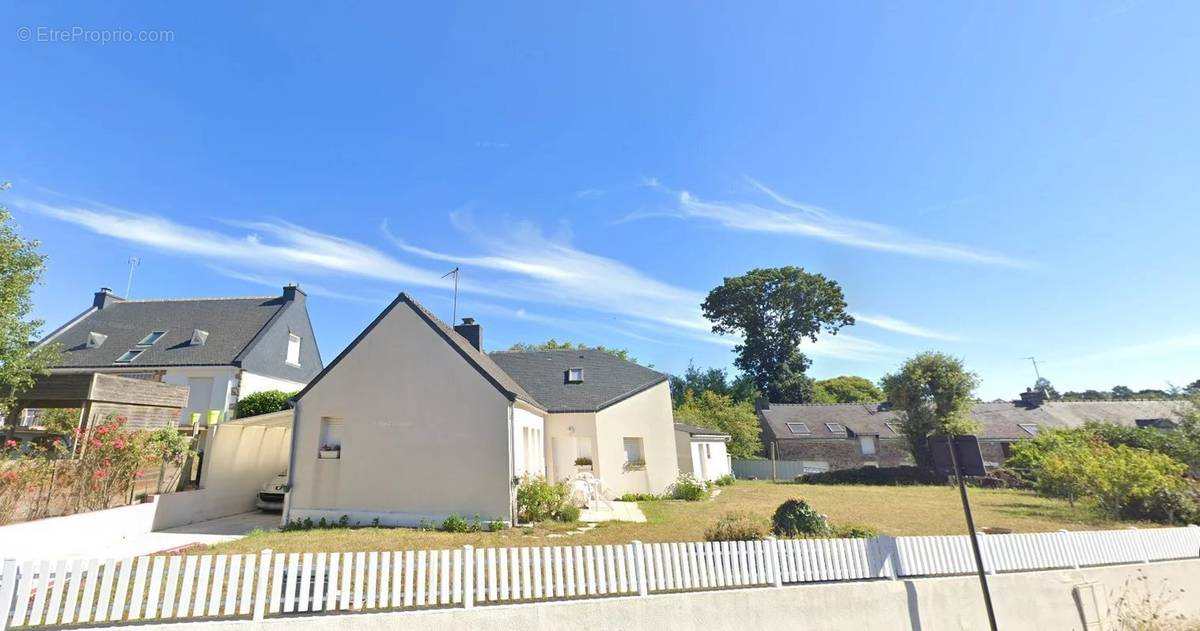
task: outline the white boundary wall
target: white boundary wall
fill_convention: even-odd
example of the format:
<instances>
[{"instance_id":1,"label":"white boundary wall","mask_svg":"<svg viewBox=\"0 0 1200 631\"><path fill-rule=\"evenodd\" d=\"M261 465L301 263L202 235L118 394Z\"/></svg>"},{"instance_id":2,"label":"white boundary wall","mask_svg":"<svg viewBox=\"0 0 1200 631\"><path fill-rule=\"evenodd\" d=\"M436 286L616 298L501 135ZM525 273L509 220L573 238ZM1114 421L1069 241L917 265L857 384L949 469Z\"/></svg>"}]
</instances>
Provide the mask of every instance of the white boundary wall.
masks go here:
<instances>
[{"instance_id":1,"label":"white boundary wall","mask_svg":"<svg viewBox=\"0 0 1200 631\"><path fill-rule=\"evenodd\" d=\"M478 549L468 546L458 549L385 552L261 554L78 560L4 562L0 583L0 628L150 620L193 620L240 616L257 620L281 614L325 612L378 612L402 609L455 608L601 597L639 597L670 592L707 592L746 587L781 587L787 584L969 575L973 570L967 536L703 542ZM1029 571L1189 559L1200 556L1200 527L983 536L984 569L990 573Z\"/></svg>"}]
</instances>

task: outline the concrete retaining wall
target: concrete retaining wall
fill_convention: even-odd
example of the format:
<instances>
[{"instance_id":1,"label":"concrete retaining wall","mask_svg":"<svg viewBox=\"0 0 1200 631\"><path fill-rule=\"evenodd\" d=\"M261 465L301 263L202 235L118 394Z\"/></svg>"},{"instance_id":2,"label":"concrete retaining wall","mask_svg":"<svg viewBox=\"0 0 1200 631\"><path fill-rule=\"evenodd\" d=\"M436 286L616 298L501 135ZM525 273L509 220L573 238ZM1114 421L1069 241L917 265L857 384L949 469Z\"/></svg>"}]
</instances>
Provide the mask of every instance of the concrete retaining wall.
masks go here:
<instances>
[{"instance_id":1,"label":"concrete retaining wall","mask_svg":"<svg viewBox=\"0 0 1200 631\"><path fill-rule=\"evenodd\" d=\"M891 581L883 580L608 599L404 613L274 618L261 622L240 621L152 625L156 628L198 631L252 630L322 631L335 623L339 629L412 631L437 628L445 631L487 629L549 630L586 627L590 631L661 631L665 629L702 629L709 631L771 630L775 629L915 631L974 630L988 627L976 576ZM1094 596L1099 608L1087 615L1097 623L1109 617L1109 609L1124 591L1132 595L1158 592L1164 585L1177 596L1169 608L1171 613L1200 618L1200 559L1072 570L1007 574L990 577L999 626L1006 631L1083 630L1100 629L1085 626L1073 592L1078 586Z\"/></svg>"}]
</instances>

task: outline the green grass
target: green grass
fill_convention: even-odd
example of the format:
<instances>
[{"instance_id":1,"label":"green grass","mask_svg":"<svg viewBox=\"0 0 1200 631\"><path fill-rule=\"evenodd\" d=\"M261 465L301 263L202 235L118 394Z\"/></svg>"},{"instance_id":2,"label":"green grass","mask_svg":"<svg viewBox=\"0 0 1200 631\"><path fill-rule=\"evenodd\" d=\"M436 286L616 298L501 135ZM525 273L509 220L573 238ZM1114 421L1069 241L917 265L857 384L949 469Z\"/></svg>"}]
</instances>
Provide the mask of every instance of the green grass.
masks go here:
<instances>
[{"instance_id":1,"label":"green grass","mask_svg":"<svg viewBox=\"0 0 1200 631\"><path fill-rule=\"evenodd\" d=\"M727 511L741 511L768 519L778 505L789 498L803 498L828 517L834 525L861 525L889 535L964 534L966 528L957 489L949 486L853 486L778 484L762 481L740 481L731 487L723 487L719 496L710 501L692 502L665 500L638 503L649 523L605 522L586 533L565 537L549 537L574 529L576 525L549 522L530 528L517 528L497 532L457 533L377 528L255 533L241 540L220 544L199 552L244 553L270 548L277 552L359 551L451 548L469 544L488 547L626 543L633 540L648 542L701 541L705 529ZM1005 528L1017 532L1031 532L1128 527L1130 523L1104 521L1082 506L1072 507L1063 501L1039 497L1028 491L969 489L977 528Z\"/></svg>"}]
</instances>

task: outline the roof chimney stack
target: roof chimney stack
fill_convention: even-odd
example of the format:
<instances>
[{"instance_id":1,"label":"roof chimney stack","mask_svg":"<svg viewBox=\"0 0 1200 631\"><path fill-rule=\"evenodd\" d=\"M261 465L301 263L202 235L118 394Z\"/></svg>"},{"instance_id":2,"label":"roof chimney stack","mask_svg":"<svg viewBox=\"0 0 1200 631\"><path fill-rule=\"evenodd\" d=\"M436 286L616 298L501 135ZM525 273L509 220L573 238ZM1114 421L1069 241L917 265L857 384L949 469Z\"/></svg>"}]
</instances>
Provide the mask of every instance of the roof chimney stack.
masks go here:
<instances>
[{"instance_id":1,"label":"roof chimney stack","mask_svg":"<svg viewBox=\"0 0 1200 631\"><path fill-rule=\"evenodd\" d=\"M462 323L454 326L455 332L465 338L473 347L482 352L482 330L481 325L477 324L473 318L469 317L462 318Z\"/></svg>"},{"instance_id":2,"label":"roof chimney stack","mask_svg":"<svg viewBox=\"0 0 1200 631\"><path fill-rule=\"evenodd\" d=\"M1027 388L1025 392L1021 393L1020 398L1023 404L1029 408L1036 408L1041 406L1046 400L1046 393L1042 390L1035 390Z\"/></svg>"},{"instance_id":3,"label":"roof chimney stack","mask_svg":"<svg viewBox=\"0 0 1200 631\"><path fill-rule=\"evenodd\" d=\"M302 301L306 296L305 292L295 283L290 283L283 287L283 292L282 296L284 301L288 302L293 301Z\"/></svg>"},{"instance_id":4,"label":"roof chimney stack","mask_svg":"<svg viewBox=\"0 0 1200 631\"><path fill-rule=\"evenodd\" d=\"M94 294L93 307L97 309L103 309L116 302L123 301L124 299L112 293L112 289L103 286L99 291Z\"/></svg>"}]
</instances>

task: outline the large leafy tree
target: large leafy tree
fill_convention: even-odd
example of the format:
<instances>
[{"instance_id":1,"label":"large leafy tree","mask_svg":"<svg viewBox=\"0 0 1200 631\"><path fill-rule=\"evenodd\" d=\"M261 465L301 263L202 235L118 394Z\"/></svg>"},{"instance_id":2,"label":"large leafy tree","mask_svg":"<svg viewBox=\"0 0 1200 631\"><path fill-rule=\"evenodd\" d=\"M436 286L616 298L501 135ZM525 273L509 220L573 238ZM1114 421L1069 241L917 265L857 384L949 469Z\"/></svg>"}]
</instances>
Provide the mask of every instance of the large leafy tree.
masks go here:
<instances>
[{"instance_id":1,"label":"large leafy tree","mask_svg":"<svg viewBox=\"0 0 1200 631\"><path fill-rule=\"evenodd\" d=\"M674 416L679 421L717 430L730 434L731 438L727 448L730 456L734 458L749 458L761 455L762 446L760 439L761 429L752 402L735 402L731 396L719 394L710 390L697 394L690 390L686 390L681 404L675 409Z\"/></svg>"},{"instance_id":2,"label":"large leafy tree","mask_svg":"<svg viewBox=\"0 0 1200 631\"><path fill-rule=\"evenodd\" d=\"M690 361L688 367L682 376L674 375L670 378L673 406L677 407L682 404L686 392L690 391L697 395L707 391L730 396L736 402L753 402L759 395L751 379L743 374L730 380L726 370L718 368L698 368Z\"/></svg>"},{"instance_id":3,"label":"large leafy tree","mask_svg":"<svg viewBox=\"0 0 1200 631\"><path fill-rule=\"evenodd\" d=\"M524 352L554 350L585 350L589 349L605 352L625 360L637 363L637 358L632 356L627 349L612 348L601 345L589 346L582 343L575 344L569 341L560 342L552 338L545 342L537 344L517 343L510 346L509 351L520 351Z\"/></svg>"},{"instance_id":4,"label":"large leafy tree","mask_svg":"<svg viewBox=\"0 0 1200 631\"><path fill-rule=\"evenodd\" d=\"M780 268L755 269L741 276L724 279L723 284L711 290L702 305L703 313L713 324L712 330L717 333L739 335L743 340L734 348L737 355L735 365L751 377L756 387L776 402L803 402L811 399L811 382L804 374L810 361L798 350L802 340L816 341L819 333L836 334L841 327L854 324L854 318L847 313L843 293L838 283L818 274L809 273L798 267L789 266Z\"/></svg>"},{"instance_id":5,"label":"large leafy tree","mask_svg":"<svg viewBox=\"0 0 1200 631\"><path fill-rule=\"evenodd\" d=\"M38 252L38 241L26 241L18 232L7 209L0 205L0 414L7 416L13 408L18 394L33 385L37 376L44 374L60 355L56 345L33 347L32 342L37 339L44 321L31 318L32 304L31 294L33 286L39 283L44 269L45 256ZM0 190L7 190L11 185L0 183Z\"/></svg>"},{"instance_id":6,"label":"large leafy tree","mask_svg":"<svg viewBox=\"0 0 1200 631\"><path fill-rule=\"evenodd\" d=\"M833 378L814 382L814 402L821 403L865 403L880 402L884 400L884 394L876 384L865 378L858 376L841 376Z\"/></svg>"},{"instance_id":7,"label":"large leafy tree","mask_svg":"<svg viewBox=\"0 0 1200 631\"><path fill-rule=\"evenodd\" d=\"M933 435L964 435L977 431L977 425L968 417L975 389L979 386L978 376L967 370L961 360L943 353L925 352L908 359L897 372L882 377L883 389L888 399L901 416L902 430L914 459L921 466L932 467L928 438Z\"/></svg>"}]
</instances>

